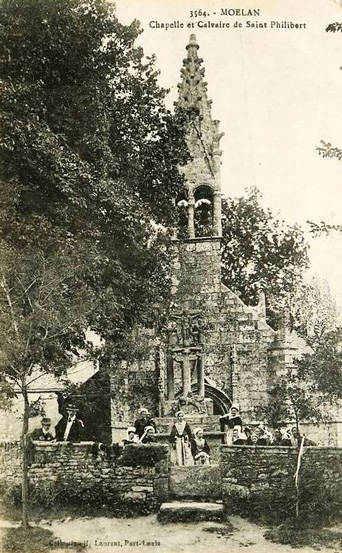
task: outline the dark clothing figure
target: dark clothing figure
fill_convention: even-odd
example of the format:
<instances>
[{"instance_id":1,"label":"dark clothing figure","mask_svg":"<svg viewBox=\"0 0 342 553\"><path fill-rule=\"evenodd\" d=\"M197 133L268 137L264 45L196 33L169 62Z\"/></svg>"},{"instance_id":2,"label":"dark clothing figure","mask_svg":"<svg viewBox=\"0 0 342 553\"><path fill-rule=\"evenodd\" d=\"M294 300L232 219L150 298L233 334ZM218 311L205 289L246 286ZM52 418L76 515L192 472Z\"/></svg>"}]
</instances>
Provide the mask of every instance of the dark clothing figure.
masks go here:
<instances>
[{"instance_id":1,"label":"dark clothing figure","mask_svg":"<svg viewBox=\"0 0 342 553\"><path fill-rule=\"evenodd\" d=\"M242 445L253 445L253 442L251 436L249 436L245 439L247 440L244 440L244 444Z\"/></svg>"},{"instance_id":2,"label":"dark clothing figure","mask_svg":"<svg viewBox=\"0 0 342 553\"><path fill-rule=\"evenodd\" d=\"M207 442L204 438L200 439L199 438L195 438L191 440L191 451L195 464L210 464L210 448Z\"/></svg>"},{"instance_id":3,"label":"dark clothing figure","mask_svg":"<svg viewBox=\"0 0 342 553\"><path fill-rule=\"evenodd\" d=\"M68 437L64 441L64 437L69 418L64 418L59 421L56 427L56 440L61 441L78 442L82 441L84 433L84 424L80 419L76 418L72 421L69 432Z\"/></svg>"},{"instance_id":4,"label":"dark clothing figure","mask_svg":"<svg viewBox=\"0 0 342 553\"><path fill-rule=\"evenodd\" d=\"M49 432L44 432L42 428L40 428L34 430L31 435L31 439L35 441L52 441L55 439L51 433Z\"/></svg>"},{"instance_id":5,"label":"dark clothing figure","mask_svg":"<svg viewBox=\"0 0 342 553\"><path fill-rule=\"evenodd\" d=\"M236 426L240 426L242 429L242 421L240 416L238 416L232 417L228 414L219 417L221 432L225 432L225 426L228 426L228 428L232 429Z\"/></svg>"},{"instance_id":6,"label":"dark clothing figure","mask_svg":"<svg viewBox=\"0 0 342 553\"><path fill-rule=\"evenodd\" d=\"M268 445L267 442L266 438L262 436L258 438L257 445L261 446L265 446Z\"/></svg>"},{"instance_id":7,"label":"dark clothing figure","mask_svg":"<svg viewBox=\"0 0 342 553\"><path fill-rule=\"evenodd\" d=\"M143 417L145 418L139 418L135 421L134 426L136 430L136 434L137 434L139 439L143 436L145 429L147 426L151 426L154 428L155 432L157 431L155 421L154 423L153 419L147 418Z\"/></svg>"},{"instance_id":8,"label":"dark clothing figure","mask_svg":"<svg viewBox=\"0 0 342 553\"><path fill-rule=\"evenodd\" d=\"M133 445L131 444L136 445L137 443L137 441L132 440L128 439L124 439L122 442L123 446L128 445Z\"/></svg>"},{"instance_id":9,"label":"dark clothing figure","mask_svg":"<svg viewBox=\"0 0 342 553\"><path fill-rule=\"evenodd\" d=\"M192 432L190 427L188 423L183 420L177 419L172 428L169 440L173 447L171 454L171 459L172 463L180 466L187 465L193 465L193 460L190 447L190 442L192 438Z\"/></svg>"},{"instance_id":10,"label":"dark clothing figure","mask_svg":"<svg viewBox=\"0 0 342 553\"><path fill-rule=\"evenodd\" d=\"M293 437L293 439L291 445L295 446L300 447L303 436L299 435L297 437ZM303 446L305 447L312 446L316 446L317 444L305 436L304 438L304 442ZM291 443L291 440L290 441Z\"/></svg>"},{"instance_id":11,"label":"dark clothing figure","mask_svg":"<svg viewBox=\"0 0 342 553\"><path fill-rule=\"evenodd\" d=\"M247 440L241 439L242 438L238 438L234 440L233 440L232 444L235 445L246 445Z\"/></svg>"},{"instance_id":12,"label":"dark clothing figure","mask_svg":"<svg viewBox=\"0 0 342 553\"><path fill-rule=\"evenodd\" d=\"M242 422L241 418L238 414L238 410L234 408L234 412L233 414L230 412L225 415L219 417L220 424L220 428L221 432L226 433L222 437L222 443L231 445L232 431L234 427L238 426L242 431ZM226 427L228 427L228 431L226 431Z\"/></svg>"},{"instance_id":13,"label":"dark clothing figure","mask_svg":"<svg viewBox=\"0 0 342 553\"><path fill-rule=\"evenodd\" d=\"M186 421L183 428L182 428L176 423L173 425L169 439L171 443L174 443L176 438L184 438L190 440L192 439L192 434L191 429L188 423Z\"/></svg>"},{"instance_id":14,"label":"dark clothing figure","mask_svg":"<svg viewBox=\"0 0 342 553\"><path fill-rule=\"evenodd\" d=\"M141 439L141 443L143 444L154 443L156 442L155 436L151 435L146 435Z\"/></svg>"},{"instance_id":15,"label":"dark clothing figure","mask_svg":"<svg viewBox=\"0 0 342 553\"><path fill-rule=\"evenodd\" d=\"M291 440L286 436L276 436L276 437L272 444L271 445L275 446L279 446L283 447L287 446L287 447L292 445L291 442Z\"/></svg>"},{"instance_id":16,"label":"dark clothing figure","mask_svg":"<svg viewBox=\"0 0 342 553\"><path fill-rule=\"evenodd\" d=\"M292 441L288 438L284 438L281 440L281 444L275 444L278 445L289 447L292 445L291 442Z\"/></svg>"}]
</instances>

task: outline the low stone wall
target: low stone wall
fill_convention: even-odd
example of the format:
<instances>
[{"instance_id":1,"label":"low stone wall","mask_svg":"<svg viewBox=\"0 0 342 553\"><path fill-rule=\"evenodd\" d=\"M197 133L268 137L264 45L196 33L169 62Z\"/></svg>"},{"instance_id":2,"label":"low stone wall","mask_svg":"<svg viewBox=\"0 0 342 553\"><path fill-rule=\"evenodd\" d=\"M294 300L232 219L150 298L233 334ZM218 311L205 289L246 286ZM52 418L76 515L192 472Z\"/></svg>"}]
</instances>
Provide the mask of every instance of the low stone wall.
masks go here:
<instances>
[{"instance_id":1,"label":"low stone wall","mask_svg":"<svg viewBox=\"0 0 342 553\"><path fill-rule=\"evenodd\" d=\"M272 511L287 515L293 508L296 498L296 492L294 480L297 465L298 449L290 447L262 446L221 446L222 494L223 500L229 512L241 514ZM299 481L300 499L304 508L312 511L317 510L320 500L324 505L325 511L334 510L334 501L337 510L341 495L342 483L342 448L312 447L306 447L301 462Z\"/></svg>"},{"instance_id":2,"label":"low stone wall","mask_svg":"<svg viewBox=\"0 0 342 553\"><path fill-rule=\"evenodd\" d=\"M168 447L159 444L133 446L141 459L157 459L151 467L151 463L135 466L134 455L129 455L125 450L125 455L117 457L109 450L109 455L95 455L93 442L71 443L39 443L35 442L30 457L29 479L31 491L31 497L42 503L51 503L57 501L61 503L73 503L80 504L84 501L89 503L118 501L135 502L142 502L151 506L168 499L169 491L168 460ZM21 477L20 447L18 443L0 443L0 466L1 470L0 479L1 486L6 492L19 486Z\"/></svg>"}]
</instances>

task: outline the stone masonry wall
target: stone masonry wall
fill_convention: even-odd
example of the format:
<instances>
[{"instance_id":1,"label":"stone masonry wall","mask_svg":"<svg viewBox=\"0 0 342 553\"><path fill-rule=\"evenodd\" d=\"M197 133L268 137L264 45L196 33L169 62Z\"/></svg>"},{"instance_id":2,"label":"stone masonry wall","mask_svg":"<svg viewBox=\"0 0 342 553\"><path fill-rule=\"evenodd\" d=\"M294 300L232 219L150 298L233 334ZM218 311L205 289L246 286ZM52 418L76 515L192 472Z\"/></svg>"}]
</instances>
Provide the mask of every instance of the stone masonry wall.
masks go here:
<instances>
[{"instance_id":1,"label":"stone masonry wall","mask_svg":"<svg viewBox=\"0 0 342 553\"><path fill-rule=\"evenodd\" d=\"M175 304L184 308L201 311L206 321L206 327L203 333L205 348L205 375L208 382L224 392L231 400L239 402L243 419L251 421L255 419L255 407L263 404L267 401L268 375L268 366L267 351L274 338L274 332L266 323L262 316L258 314L256 309L247 306L231 291L221 283L221 255L219 238L203 238L177 243L178 253L173 272L173 291Z\"/></svg>"},{"instance_id":2,"label":"stone masonry wall","mask_svg":"<svg viewBox=\"0 0 342 553\"><path fill-rule=\"evenodd\" d=\"M98 496L105 500L114 497L119 497L122 501L129 500L145 501L152 504L168 498L168 466L167 455L168 447L164 445L165 455L152 466L129 466L124 464L117 459L97 456L93 454L93 442L71 443L58 443L35 443L31 458L32 462L29 469L29 480L32 487L39 491L50 490L50 494L62 497L66 494L70 498L70 490L74 490L81 504L82 494ZM0 447L0 481L2 488L9 489L19 485L21 477L20 447L17 442L1 442ZM150 446L137 446L141 448L154 448ZM159 451L163 446L158 445Z\"/></svg>"},{"instance_id":3,"label":"stone masonry wall","mask_svg":"<svg viewBox=\"0 0 342 553\"><path fill-rule=\"evenodd\" d=\"M282 514L288 514L293 507L296 495L294 480L297 463L298 449L289 447L221 446L222 491L223 500L229 513L245 513L262 512L271 509ZM302 459L299 480L301 488L306 490L306 500L310 503L310 492L318 497L320 492L328 495L332 498L341 496L342 474L342 448L312 447L306 447Z\"/></svg>"}]
</instances>

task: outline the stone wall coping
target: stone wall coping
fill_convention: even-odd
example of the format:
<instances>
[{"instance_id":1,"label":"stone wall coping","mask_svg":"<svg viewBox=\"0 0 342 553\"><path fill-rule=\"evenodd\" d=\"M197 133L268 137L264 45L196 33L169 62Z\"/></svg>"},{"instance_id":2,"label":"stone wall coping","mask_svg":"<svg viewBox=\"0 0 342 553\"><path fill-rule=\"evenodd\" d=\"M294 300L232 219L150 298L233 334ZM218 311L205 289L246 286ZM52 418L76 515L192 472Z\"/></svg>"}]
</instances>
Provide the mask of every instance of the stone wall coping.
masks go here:
<instances>
[{"instance_id":1,"label":"stone wall coping","mask_svg":"<svg viewBox=\"0 0 342 553\"><path fill-rule=\"evenodd\" d=\"M221 446L221 451L224 452L224 451L231 452L231 451L252 450L280 451L297 450L298 448L299 447L293 446L276 446L269 445L265 446L261 445L234 445L236 446L223 444Z\"/></svg>"},{"instance_id":2,"label":"stone wall coping","mask_svg":"<svg viewBox=\"0 0 342 553\"><path fill-rule=\"evenodd\" d=\"M294 450L294 451L298 450L298 446L285 446L269 445L265 446L259 445L237 445L235 446L223 444L221 446L221 451L247 450L255 449L260 450L267 450L276 451L274 450L283 451ZM330 446L305 446L305 450L332 451L342 451L342 447Z\"/></svg>"},{"instance_id":3,"label":"stone wall coping","mask_svg":"<svg viewBox=\"0 0 342 553\"><path fill-rule=\"evenodd\" d=\"M228 451L245 450L268 450L273 451L277 450L280 451L297 450L297 446L283 446L269 445L265 446L261 445L234 445L221 444L220 448L222 452ZM96 442L91 441L77 442L48 442L34 441L35 449L42 449L52 447L57 449L61 445L69 447L82 449L91 446ZM340 451L342 454L342 447L332 446L305 446L305 450L320 451ZM20 440L0 440L0 448L2 447L20 445ZM220 432L204 432L204 436L209 437L221 437L226 433ZM169 433L161 433L156 435L162 438L165 438L169 437ZM146 444L152 446L155 444ZM154 445L162 445L157 443ZM145 444L139 444L142 445L147 445Z\"/></svg>"},{"instance_id":4,"label":"stone wall coping","mask_svg":"<svg viewBox=\"0 0 342 553\"><path fill-rule=\"evenodd\" d=\"M57 445L61 444L73 446L83 447L91 445L98 442L90 441L75 442L65 441L47 441L33 440L34 445L38 445L44 447L53 445ZM3 445L17 445L21 443L21 441L19 440L0 440L0 447Z\"/></svg>"}]
</instances>

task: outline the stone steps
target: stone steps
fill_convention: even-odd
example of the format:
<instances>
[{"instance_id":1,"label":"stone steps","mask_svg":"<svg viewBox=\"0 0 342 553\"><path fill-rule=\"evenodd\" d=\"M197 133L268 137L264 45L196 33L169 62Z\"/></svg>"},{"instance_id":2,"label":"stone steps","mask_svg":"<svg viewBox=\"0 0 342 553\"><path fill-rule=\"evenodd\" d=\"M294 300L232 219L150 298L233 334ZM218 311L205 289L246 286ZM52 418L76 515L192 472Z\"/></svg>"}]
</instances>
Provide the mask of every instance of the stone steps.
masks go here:
<instances>
[{"instance_id":1,"label":"stone steps","mask_svg":"<svg viewBox=\"0 0 342 553\"><path fill-rule=\"evenodd\" d=\"M158 513L158 521L163 523L178 522L218 521L222 521L224 518L224 507L222 503L216 503L185 501L175 501L162 504Z\"/></svg>"}]
</instances>

